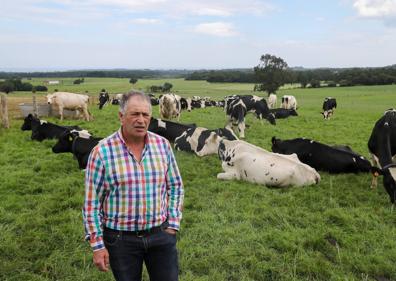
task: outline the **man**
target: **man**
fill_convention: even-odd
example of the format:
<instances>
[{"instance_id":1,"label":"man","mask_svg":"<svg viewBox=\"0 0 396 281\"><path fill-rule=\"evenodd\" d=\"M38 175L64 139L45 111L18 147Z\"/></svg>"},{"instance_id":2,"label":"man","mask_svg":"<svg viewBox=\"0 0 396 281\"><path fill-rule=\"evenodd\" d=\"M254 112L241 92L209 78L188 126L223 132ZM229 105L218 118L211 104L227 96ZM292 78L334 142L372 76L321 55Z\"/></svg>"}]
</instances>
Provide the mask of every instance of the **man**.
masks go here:
<instances>
[{"instance_id":1,"label":"man","mask_svg":"<svg viewBox=\"0 0 396 281\"><path fill-rule=\"evenodd\" d=\"M182 205L184 193L182 181L175 158L169 143L166 139L147 131L151 117L151 105L149 97L140 92L133 92L123 95L120 104L119 117L122 127L116 132L103 140L92 150L87 165L85 182L86 188L83 214L86 237L90 242L93 252L93 260L98 269L102 271L108 271L110 264L115 280L141 280L143 260L152 281L178 280L178 265L176 245L176 233L179 229L182 215Z\"/></svg>"}]
</instances>

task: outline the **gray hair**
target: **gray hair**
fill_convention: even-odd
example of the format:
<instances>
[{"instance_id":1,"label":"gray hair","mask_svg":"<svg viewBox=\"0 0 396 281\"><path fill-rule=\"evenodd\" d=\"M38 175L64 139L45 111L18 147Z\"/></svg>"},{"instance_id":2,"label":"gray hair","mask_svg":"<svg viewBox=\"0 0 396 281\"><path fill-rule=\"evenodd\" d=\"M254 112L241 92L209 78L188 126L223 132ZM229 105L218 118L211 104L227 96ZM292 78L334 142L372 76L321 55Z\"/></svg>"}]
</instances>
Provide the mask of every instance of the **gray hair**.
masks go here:
<instances>
[{"instance_id":1,"label":"gray hair","mask_svg":"<svg viewBox=\"0 0 396 281\"><path fill-rule=\"evenodd\" d=\"M139 97L144 101L148 103L149 107L150 115L152 112L151 100L149 96L144 93L140 91L133 90L123 95L120 101L120 103L119 112L123 114L125 113L125 110L129 100L134 97Z\"/></svg>"}]
</instances>

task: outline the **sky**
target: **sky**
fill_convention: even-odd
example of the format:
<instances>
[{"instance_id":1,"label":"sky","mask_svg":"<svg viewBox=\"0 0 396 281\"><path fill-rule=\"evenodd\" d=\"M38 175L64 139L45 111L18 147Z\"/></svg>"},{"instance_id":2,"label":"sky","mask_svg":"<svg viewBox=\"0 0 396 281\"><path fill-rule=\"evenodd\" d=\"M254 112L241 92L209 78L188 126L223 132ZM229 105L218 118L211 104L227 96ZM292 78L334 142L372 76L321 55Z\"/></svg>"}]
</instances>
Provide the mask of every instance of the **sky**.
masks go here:
<instances>
[{"instance_id":1,"label":"sky","mask_svg":"<svg viewBox=\"0 0 396 281\"><path fill-rule=\"evenodd\" d=\"M261 56L267 53L282 58L291 67L315 68L320 67L375 67L396 64L396 0L214 0L53 0L1 0L0 11L0 71L39 71L93 69L214 69L251 68L259 64Z\"/></svg>"}]
</instances>

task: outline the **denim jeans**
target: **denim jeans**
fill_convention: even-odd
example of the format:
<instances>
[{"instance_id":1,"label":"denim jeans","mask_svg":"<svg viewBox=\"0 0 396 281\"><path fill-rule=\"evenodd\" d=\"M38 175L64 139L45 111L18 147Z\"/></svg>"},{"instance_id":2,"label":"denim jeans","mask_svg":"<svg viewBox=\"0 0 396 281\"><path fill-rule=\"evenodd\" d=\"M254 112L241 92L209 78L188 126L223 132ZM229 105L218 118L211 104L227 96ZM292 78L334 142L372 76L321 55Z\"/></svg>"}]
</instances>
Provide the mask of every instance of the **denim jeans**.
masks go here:
<instances>
[{"instance_id":1,"label":"denim jeans","mask_svg":"<svg viewBox=\"0 0 396 281\"><path fill-rule=\"evenodd\" d=\"M135 235L120 231L105 229L103 237L106 247L109 253L110 265L114 276L117 281L140 281L142 277L142 268L144 260L151 281L178 281L178 259L176 245L176 235L169 234L163 230L153 234L148 234L142 237L139 237Z\"/></svg>"}]
</instances>

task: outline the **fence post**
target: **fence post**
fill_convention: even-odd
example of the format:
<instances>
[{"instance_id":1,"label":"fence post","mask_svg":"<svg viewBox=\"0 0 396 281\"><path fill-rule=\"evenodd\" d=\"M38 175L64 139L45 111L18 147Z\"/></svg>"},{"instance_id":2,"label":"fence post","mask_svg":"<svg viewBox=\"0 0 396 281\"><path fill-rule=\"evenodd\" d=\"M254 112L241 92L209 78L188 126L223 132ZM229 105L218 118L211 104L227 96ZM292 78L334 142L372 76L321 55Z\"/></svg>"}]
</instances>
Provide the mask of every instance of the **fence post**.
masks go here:
<instances>
[{"instance_id":1,"label":"fence post","mask_svg":"<svg viewBox=\"0 0 396 281\"><path fill-rule=\"evenodd\" d=\"M35 117L39 117L38 114L38 109L37 105L35 92L34 91L32 96L33 100L33 112Z\"/></svg>"},{"instance_id":2,"label":"fence post","mask_svg":"<svg viewBox=\"0 0 396 281\"><path fill-rule=\"evenodd\" d=\"M7 98L5 94L3 93L0 94L1 98L1 109L2 123L3 127L8 129L9 127L8 113L7 102Z\"/></svg>"}]
</instances>

